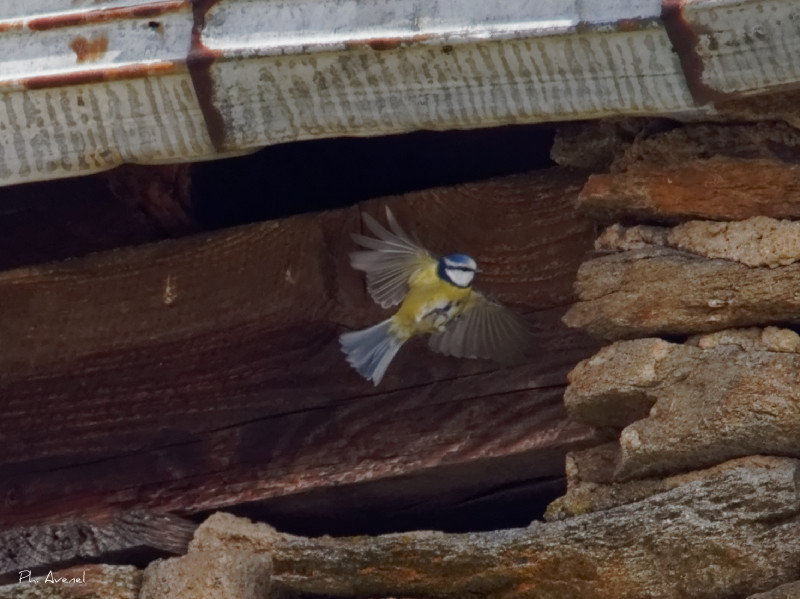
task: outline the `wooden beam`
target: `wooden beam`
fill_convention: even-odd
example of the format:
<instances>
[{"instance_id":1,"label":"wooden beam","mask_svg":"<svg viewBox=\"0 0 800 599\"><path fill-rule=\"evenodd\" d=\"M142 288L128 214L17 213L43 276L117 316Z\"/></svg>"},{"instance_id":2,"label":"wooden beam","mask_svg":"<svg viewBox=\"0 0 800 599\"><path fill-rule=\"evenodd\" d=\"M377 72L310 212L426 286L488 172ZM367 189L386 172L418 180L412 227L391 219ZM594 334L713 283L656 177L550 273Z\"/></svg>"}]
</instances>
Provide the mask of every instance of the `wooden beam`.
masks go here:
<instances>
[{"instance_id":1,"label":"wooden beam","mask_svg":"<svg viewBox=\"0 0 800 599\"><path fill-rule=\"evenodd\" d=\"M28 578L29 571L16 572L12 581L5 586L0 586L0 599L139 599L143 572L134 566L121 566L102 564L83 564L68 569L55 571L44 571L41 575L32 573L33 578Z\"/></svg>"},{"instance_id":2,"label":"wooden beam","mask_svg":"<svg viewBox=\"0 0 800 599\"><path fill-rule=\"evenodd\" d=\"M0 532L0 584L18 582L20 571L30 571L32 577L45 575L50 570L76 564L97 561L99 557L115 556L129 561L135 554L150 559L168 554L181 554L185 552L196 528L195 523L170 515L156 514L139 510L91 521L81 518L72 518L56 525L18 526Z\"/></svg>"},{"instance_id":3,"label":"wooden beam","mask_svg":"<svg viewBox=\"0 0 800 599\"><path fill-rule=\"evenodd\" d=\"M0 394L3 404L0 497L6 498L0 527L61 521L67 517L134 508L190 513L316 489L436 471L474 462L494 464L501 480L503 460L520 456L548 456L544 463L530 463L530 477L559 475L564 452L595 438L588 428L568 423L560 401L567 370L598 347L582 333L566 329L559 320L571 300L574 275L594 236L593 227L575 214L575 201L586 174L574 169L551 170L417 193L364 204L363 208L381 218L384 204L390 203L401 223L437 252L460 250L472 253L483 267L479 286L529 315L540 350L530 363L507 369L483 361L462 361L433 354L420 344L404 348L381 387L375 389L348 367L337 346L338 332L366 325L387 315L366 297L363 278L348 265L349 232L360 230L360 207L302 216L0 274L0 339L14 341L0 344ZM468 492L480 491L482 482L474 479Z\"/></svg>"}]
</instances>

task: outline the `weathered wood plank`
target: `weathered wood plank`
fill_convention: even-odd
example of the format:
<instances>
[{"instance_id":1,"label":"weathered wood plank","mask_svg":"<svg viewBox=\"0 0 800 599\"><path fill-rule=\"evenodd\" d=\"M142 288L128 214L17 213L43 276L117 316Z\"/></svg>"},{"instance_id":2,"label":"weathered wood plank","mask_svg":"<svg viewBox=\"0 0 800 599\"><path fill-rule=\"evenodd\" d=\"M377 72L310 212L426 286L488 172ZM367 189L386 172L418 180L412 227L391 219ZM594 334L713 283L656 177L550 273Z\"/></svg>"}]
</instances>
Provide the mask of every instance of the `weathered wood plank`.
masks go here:
<instances>
[{"instance_id":1,"label":"weathered wood plank","mask_svg":"<svg viewBox=\"0 0 800 599\"><path fill-rule=\"evenodd\" d=\"M436 355L420 345L404 349L378 390L351 371L339 352L336 335L346 328L361 327L385 315L367 299L362 278L348 266L349 232L360 228L359 207L294 218L0 274L0 339L14 339L0 346L0 390L6 414L0 426L3 443L0 495L7 499L0 526L51 521L96 510L147 508L188 513L319 488L424 472L482 460L500 462L511 455L549 456L531 475L552 476L561 470L563 452L592 438L590 430L568 423L560 405L566 371L597 348L594 342L561 326L560 317L572 297L573 276L593 237L593 229L575 213L575 198L586 176L578 170L554 170L417 193L387 200L399 218L435 251L469 250L482 265L481 287L529 314L541 349L531 363L504 370L485 362L457 360ZM385 201L367 204L364 208L378 215Z\"/></svg>"},{"instance_id":2,"label":"weathered wood plank","mask_svg":"<svg viewBox=\"0 0 800 599\"><path fill-rule=\"evenodd\" d=\"M13 581L4 586L0 586L0 599L138 599L142 580L142 571L132 566L119 566L100 564L87 564L63 570L51 572L34 573L31 579L27 578L28 572L16 573Z\"/></svg>"},{"instance_id":3,"label":"weathered wood plank","mask_svg":"<svg viewBox=\"0 0 800 599\"><path fill-rule=\"evenodd\" d=\"M143 556L155 557L166 554L181 554L185 552L196 528L194 523L172 515L158 514L138 510L114 516L108 516L91 521L81 518L73 518L55 525L19 526L0 531L0 582L10 582L19 581L19 572L30 571L32 577L45 575L47 570L97 560L100 556L119 555L133 556L139 554Z\"/></svg>"}]
</instances>

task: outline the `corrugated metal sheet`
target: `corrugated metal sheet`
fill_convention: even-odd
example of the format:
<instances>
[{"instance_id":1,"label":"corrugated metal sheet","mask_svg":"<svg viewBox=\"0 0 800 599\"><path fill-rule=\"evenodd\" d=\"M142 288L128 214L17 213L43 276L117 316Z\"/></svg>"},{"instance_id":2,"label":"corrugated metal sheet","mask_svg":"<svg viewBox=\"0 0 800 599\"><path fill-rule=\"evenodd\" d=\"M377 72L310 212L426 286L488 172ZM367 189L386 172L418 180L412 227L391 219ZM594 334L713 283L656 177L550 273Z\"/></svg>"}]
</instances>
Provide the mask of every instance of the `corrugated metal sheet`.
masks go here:
<instances>
[{"instance_id":1,"label":"corrugated metal sheet","mask_svg":"<svg viewBox=\"0 0 800 599\"><path fill-rule=\"evenodd\" d=\"M423 129L448 129L601 117L614 114L647 115L697 115L713 112L713 101L800 85L800 4L793 0L686 1L544 0L260 0L3 0L0 4L0 185L90 173L126 162L161 163L215 158L285 141L347 135L377 135Z\"/></svg>"}]
</instances>

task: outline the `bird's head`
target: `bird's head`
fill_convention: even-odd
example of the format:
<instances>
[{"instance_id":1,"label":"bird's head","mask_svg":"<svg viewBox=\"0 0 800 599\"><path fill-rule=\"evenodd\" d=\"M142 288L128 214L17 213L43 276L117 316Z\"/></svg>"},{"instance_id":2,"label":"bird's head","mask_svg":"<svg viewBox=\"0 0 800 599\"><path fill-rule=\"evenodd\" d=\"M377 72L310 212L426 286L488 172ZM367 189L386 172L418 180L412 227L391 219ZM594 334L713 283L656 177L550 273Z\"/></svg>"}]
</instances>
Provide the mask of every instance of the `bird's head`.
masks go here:
<instances>
[{"instance_id":1,"label":"bird's head","mask_svg":"<svg viewBox=\"0 0 800 599\"><path fill-rule=\"evenodd\" d=\"M463 254L450 254L440 259L437 270L439 277L457 287L466 288L471 285L475 273L478 269L475 260L468 256Z\"/></svg>"}]
</instances>

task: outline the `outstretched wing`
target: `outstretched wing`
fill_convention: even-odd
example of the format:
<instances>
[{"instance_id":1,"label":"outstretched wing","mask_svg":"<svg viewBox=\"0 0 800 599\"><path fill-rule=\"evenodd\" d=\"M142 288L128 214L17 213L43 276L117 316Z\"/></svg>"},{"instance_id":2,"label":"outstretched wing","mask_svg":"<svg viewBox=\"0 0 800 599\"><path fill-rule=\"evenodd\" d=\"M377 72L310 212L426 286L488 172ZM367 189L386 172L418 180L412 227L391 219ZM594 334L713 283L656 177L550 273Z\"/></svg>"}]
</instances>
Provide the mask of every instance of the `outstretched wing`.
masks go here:
<instances>
[{"instance_id":1,"label":"outstretched wing","mask_svg":"<svg viewBox=\"0 0 800 599\"><path fill-rule=\"evenodd\" d=\"M531 330L527 322L522 316L478 292L472 291L469 301L462 314L446 325L444 331L432 335L429 340L429 348L446 355L470 358L486 358L506 363L518 361L528 353L532 344Z\"/></svg>"},{"instance_id":2,"label":"outstretched wing","mask_svg":"<svg viewBox=\"0 0 800 599\"><path fill-rule=\"evenodd\" d=\"M386 229L368 214L363 214L363 221L368 230L374 234L375 238L353 233L352 238L360 245L369 249L350 253L351 266L366 273L367 287L373 299L384 308L399 304L408 292L409 281L418 271L436 264L436 259L417 242L411 239L403 230L397 222L388 206L386 212L390 230Z\"/></svg>"}]
</instances>

